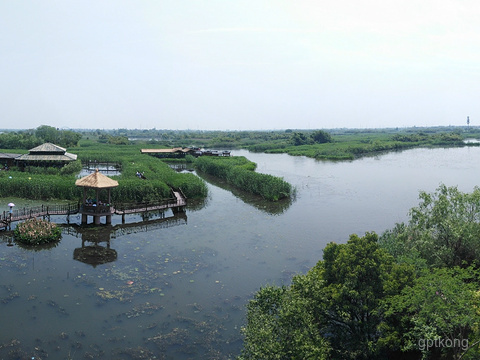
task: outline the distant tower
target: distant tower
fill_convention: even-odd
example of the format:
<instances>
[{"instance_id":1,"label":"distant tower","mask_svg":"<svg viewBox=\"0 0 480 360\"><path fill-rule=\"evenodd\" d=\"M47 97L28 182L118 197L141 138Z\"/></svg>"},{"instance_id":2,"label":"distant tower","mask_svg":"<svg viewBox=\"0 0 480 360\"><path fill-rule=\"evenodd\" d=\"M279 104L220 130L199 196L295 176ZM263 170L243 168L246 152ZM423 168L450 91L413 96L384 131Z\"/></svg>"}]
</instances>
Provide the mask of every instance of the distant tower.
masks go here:
<instances>
[{"instance_id":1,"label":"distant tower","mask_svg":"<svg viewBox=\"0 0 480 360\"><path fill-rule=\"evenodd\" d=\"M467 126L469 126L470 122L469 116L467 116Z\"/></svg>"}]
</instances>

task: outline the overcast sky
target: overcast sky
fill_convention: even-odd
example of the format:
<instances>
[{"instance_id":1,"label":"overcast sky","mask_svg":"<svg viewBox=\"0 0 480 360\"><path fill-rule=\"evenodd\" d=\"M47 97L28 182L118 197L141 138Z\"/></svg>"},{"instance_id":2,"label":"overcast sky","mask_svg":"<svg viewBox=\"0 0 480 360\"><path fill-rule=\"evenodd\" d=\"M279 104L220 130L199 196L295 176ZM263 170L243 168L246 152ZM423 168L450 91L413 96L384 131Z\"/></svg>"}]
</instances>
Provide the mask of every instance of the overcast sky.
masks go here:
<instances>
[{"instance_id":1,"label":"overcast sky","mask_svg":"<svg viewBox=\"0 0 480 360\"><path fill-rule=\"evenodd\" d=\"M0 8L0 128L23 129L47 125L63 128L117 129L115 128L221 130L309 128L354 128L454 125L465 125L469 115L472 125L480 125L480 3L476 0L257 0L114 0L48 1L1 0Z\"/></svg>"}]
</instances>

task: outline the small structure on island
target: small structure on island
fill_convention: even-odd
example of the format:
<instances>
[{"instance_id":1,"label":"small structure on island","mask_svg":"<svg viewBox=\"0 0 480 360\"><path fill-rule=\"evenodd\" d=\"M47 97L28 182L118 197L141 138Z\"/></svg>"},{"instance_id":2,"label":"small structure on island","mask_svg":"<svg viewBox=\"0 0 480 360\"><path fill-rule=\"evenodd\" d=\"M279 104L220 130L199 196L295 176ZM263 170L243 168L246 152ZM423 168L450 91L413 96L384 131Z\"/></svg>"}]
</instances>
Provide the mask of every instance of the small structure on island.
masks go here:
<instances>
[{"instance_id":1,"label":"small structure on island","mask_svg":"<svg viewBox=\"0 0 480 360\"><path fill-rule=\"evenodd\" d=\"M118 182L104 175L97 170L93 173L80 179L76 180L75 185L84 188L82 204L80 208L80 212L82 215L82 224L86 224L89 216L93 216L95 224L100 224L101 217L106 216L106 224L110 224L113 211L113 207L111 205L111 189L118 186ZM89 189L95 191L95 198L86 197ZM101 193L102 189L107 191L107 196ZM101 195L103 195L103 200L101 200Z\"/></svg>"},{"instance_id":2,"label":"small structure on island","mask_svg":"<svg viewBox=\"0 0 480 360\"><path fill-rule=\"evenodd\" d=\"M55 167L62 167L67 164L73 161L77 160L77 155L73 154L67 152L65 148L56 145L51 143L45 143L41 145L34 148L30 149L28 154L24 154L17 157L15 159L17 166L21 167L32 166Z\"/></svg>"}]
</instances>

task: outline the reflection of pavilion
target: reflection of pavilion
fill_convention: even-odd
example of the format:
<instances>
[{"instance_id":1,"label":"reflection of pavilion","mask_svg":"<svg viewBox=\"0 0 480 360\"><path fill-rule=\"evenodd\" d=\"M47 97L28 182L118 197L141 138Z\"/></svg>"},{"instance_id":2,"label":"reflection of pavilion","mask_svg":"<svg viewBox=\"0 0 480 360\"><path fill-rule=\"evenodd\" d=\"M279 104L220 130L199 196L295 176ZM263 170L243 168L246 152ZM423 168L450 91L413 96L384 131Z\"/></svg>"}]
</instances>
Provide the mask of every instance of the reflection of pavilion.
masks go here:
<instances>
[{"instance_id":1,"label":"reflection of pavilion","mask_svg":"<svg viewBox=\"0 0 480 360\"><path fill-rule=\"evenodd\" d=\"M115 261L117 258L117 254L116 250L110 248L110 242L107 243L107 247L100 246L98 243L93 243L95 244L89 246L85 246L85 242L86 241L82 240L82 247L74 249L73 257L74 259L93 266L95 267L98 265L107 263Z\"/></svg>"},{"instance_id":2,"label":"reflection of pavilion","mask_svg":"<svg viewBox=\"0 0 480 360\"><path fill-rule=\"evenodd\" d=\"M138 223L121 224L96 227L72 225L65 229L68 234L83 238L81 248L75 248L73 255L74 259L96 267L98 265L104 264L117 260L117 254L116 250L110 248L110 240L122 236L134 233L151 231L153 230L187 224L187 215L183 212L179 212L170 217L137 222ZM100 244L105 242L106 246ZM92 243L87 246L86 243Z\"/></svg>"},{"instance_id":3,"label":"reflection of pavilion","mask_svg":"<svg viewBox=\"0 0 480 360\"><path fill-rule=\"evenodd\" d=\"M98 265L115 261L117 258L117 254L116 250L110 248L110 229L101 227L101 228L90 229L79 227L76 234L81 234L82 240L82 247L74 249L73 257L74 259L96 267ZM88 241L92 245L85 245ZM106 246L99 245L104 242Z\"/></svg>"}]
</instances>

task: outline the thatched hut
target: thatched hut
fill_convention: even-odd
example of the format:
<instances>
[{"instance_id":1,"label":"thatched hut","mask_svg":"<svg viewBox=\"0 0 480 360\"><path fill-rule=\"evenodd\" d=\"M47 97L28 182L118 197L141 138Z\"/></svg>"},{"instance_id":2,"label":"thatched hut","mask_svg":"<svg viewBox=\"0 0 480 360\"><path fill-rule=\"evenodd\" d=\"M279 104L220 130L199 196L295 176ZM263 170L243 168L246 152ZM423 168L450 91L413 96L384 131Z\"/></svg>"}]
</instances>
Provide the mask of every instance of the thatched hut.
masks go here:
<instances>
[{"instance_id":1,"label":"thatched hut","mask_svg":"<svg viewBox=\"0 0 480 360\"><path fill-rule=\"evenodd\" d=\"M33 166L56 167L62 167L67 164L73 161L77 160L77 155L73 154L67 152L65 148L56 145L51 143L45 143L34 148L30 149L28 154L23 154L16 158L16 162L19 167Z\"/></svg>"},{"instance_id":2,"label":"thatched hut","mask_svg":"<svg viewBox=\"0 0 480 360\"><path fill-rule=\"evenodd\" d=\"M82 223L87 223L88 214L89 215L93 216L95 224L100 224L100 218L105 215L106 219L106 223L110 225L111 221L112 210L111 203L111 189L118 186L118 182L104 175L97 170L93 173L80 179L76 180L75 185L83 188L83 200L81 208L82 219ZM91 199L87 198L87 189L95 189L95 198ZM101 200L100 193L101 190L107 190L107 196Z\"/></svg>"}]
</instances>

